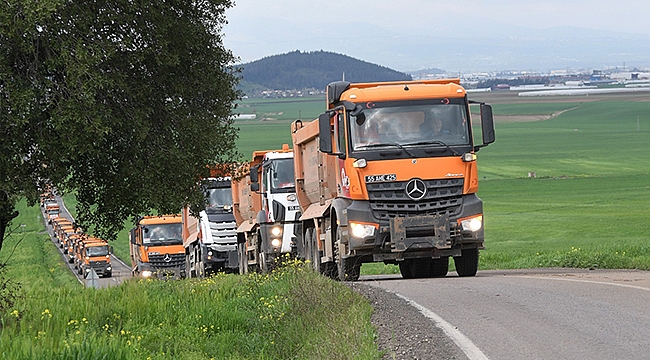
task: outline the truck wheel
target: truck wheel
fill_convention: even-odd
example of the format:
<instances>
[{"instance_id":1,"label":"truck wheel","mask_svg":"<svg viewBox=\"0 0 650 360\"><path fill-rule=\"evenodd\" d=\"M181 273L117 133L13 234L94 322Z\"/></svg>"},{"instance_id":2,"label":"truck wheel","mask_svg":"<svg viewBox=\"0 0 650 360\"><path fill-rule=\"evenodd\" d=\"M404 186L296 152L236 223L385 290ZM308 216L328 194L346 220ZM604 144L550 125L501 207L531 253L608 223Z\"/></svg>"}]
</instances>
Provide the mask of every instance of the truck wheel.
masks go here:
<instances>
[{"instance_id":1,"label":"truck wheel","mask_svg":"<svg viewBox=\"0 0 650 360\"><path fill-rule=\"evenodd\" d=\"M266 273L269 271L266 255L263 251L260 251L259 254L259 266L260 270L262 273Z\"/></svg>"},{"instance_id":2,"label":"truck wheel","mask_svg":"<svg viewBox=\"0 0 650 360\"><path fill-rule=\"evenodd\" d=\"M193 277L191 264L190 261L190 256L187 252L185 256L185 261L186 275L188 278L192 278Z\"/></svg>"},{"instance_id":3,"label":"truck wheel","mask_svg":"<svg viewBox=\"0 0 650 360\"><path fill-rule=\"evenodd\" d=\"M411 273L414 278L424 278L429 276L431 265L431 259L427 258L418 258L412 260L410 266Z\"/></svg>"},{"instance_id":4,"label":"truck wheel","mask_svg":"<svg viewBox=\"0 0 650 360\"><path fill-rule=\"evenodd\" d=\"M341 246L342 232L338 226L336 232L336 240L334 246L335 258L337 269L338 280L343 281L358 281L360 274L360 264L357 264L354 257L343 258L343 254L341 250Z\"/></svg>"},{"instance_id":5,"label":"truck wheel","mask_svg":"<svg viewBox=\"0 0 650 360\"><path fill-rule=\"evenodd\" d=\"M238 254L238 259L239 275L243 275L248 273L248 261L246 247L246 243L239 243L237 244Z\"/></svg>"},{"instance_id":6,"label":"truck wheel","mask_svg":"<svg viewBox=\"0 0 650 360\"><path fill-rule=\"evenodd\" d=\"M312 242L312 232L313 232L312 228L308 228L305 230L303 248L304 253L303 254L305 261L310 261L313 268L316 269L315 265L312 258L313 257Z\"/></svg>"},{"instance_id":7,"label":"truck wheel","mask_svg":"<svg viewBox=\"0 0 650 360\"><path fill-rule=\"evenodd\" d=\"M306 254L312 262L313 269L320 273L324 273L325 269L321 263L321 258L317 243L316 232L314 228L309 228L306 233L307 245L306 243L308 253Z\"/></svg>"},{"instance_id":8,"label":"truck wheel","mask_svg":"<svg viewBox=\"0 0 650 360\"><path fill-rule=\"evenodd\" d=\"M410 260L406 260L399 262L399 269L401 274L404 279L409 279L413 278L413 276L411 272Z\"/></svg>"},{"instance_id":9,"label":"truck wheel","mask_svg":"<svg viewBox=\"0 0 650 360\"><path fill-rule=\"evenodd\" d=\"M462 249L462 257L455 257L454 261L457 273L460 277L464 277L475 276L478 270L479 252L475 247L471 249Z\"/></svg>"},{"instance_id":10,"label":"truck wheel","mask_svg":"<svg viewBox=\"0 0 650 360\"><path fill-rule=\"evenodd\" d=\"M449 258L447 257L441 257L443 258L436 259L432 259L431 262L429 277L444 277L448 274Z\"/></svg>"}]
</instances>

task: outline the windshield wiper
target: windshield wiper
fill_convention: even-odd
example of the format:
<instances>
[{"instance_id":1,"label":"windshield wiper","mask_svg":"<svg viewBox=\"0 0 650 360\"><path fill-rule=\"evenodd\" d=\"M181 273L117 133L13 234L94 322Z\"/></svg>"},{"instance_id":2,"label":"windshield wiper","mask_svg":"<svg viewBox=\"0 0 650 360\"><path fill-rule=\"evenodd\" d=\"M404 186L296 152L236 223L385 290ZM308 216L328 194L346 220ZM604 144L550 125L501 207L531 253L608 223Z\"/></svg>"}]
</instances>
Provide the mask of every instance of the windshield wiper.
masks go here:
<instances>
[{"instance_id":1,"label":"windshield wiper","mask_svg":"<svg viewBox=\"0 0 650 360\"><path fill-rule=\"evenodd\" d=\"M404 144L406 146L428 145L437 145L445 147L446 149L450 151L456 156L460 156L460 154L454 150L448 145L445 143L439 140L430 140L426 141L422 141Z\"/></svg>"},{"instance_id":2,"label":"windshield wiper","mask_svg":"<svg viewBox=\"0 0 650 360\"><path fill-rule=\"evenodd\" d=\"M378 143L376 144L368 144L361 147L359 148L363 149L374 148L378 147L393 146L400 148L402 150L412 157L416 156L399 143Z\"/></svg>"}]
</instances>

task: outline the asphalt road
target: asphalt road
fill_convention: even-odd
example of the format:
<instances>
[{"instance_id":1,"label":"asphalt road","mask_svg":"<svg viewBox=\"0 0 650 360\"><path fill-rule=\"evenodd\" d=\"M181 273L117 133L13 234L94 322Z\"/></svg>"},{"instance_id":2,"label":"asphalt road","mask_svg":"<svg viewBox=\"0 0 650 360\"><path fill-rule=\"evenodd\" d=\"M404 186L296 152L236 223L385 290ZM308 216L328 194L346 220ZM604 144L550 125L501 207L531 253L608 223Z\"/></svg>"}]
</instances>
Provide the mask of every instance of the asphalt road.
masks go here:
<instances>
[{"instance_id":1,"label":"asphalt road","mask_svg":"<svg viewBox=\"0 0 650 360\"><path fill-rule=\"evenodd\" d=\"M403 280L398 276L363 276L362 283L395 293L417 308L449 336L469 359L618 359L650 359L650 272L573 269L535 269L506 271L479 271L476 277L460 278L453 272L444 278Z\"/></svg>"},{"instance_id":2,"label":"asphalt road","mask_svg":"<svg viewBox=\"0 0 650 360\"><path fill-rule=\"evenodd\" d=\"M53 229L46 221L45 223L47 231L51 239L56 246L63 260L67 265L70 270L77 278L81 283L88 287L104 288L121 284L125 279L133 277L132 275L130 267L119 259L111 254L111 265L113 269L112 277L108 278L99 277L98 279L86 279L81 275L78 274L73 264L68 263L68 255L63 253L63 249L58 246L57 240L54 236ZM65 207L62 200L57 195L56 199L61 209L59 216L60 216L73 220L73 218ZM43 212L43 217L45 220L46 216Z\"/></svg>"}]
</instances>

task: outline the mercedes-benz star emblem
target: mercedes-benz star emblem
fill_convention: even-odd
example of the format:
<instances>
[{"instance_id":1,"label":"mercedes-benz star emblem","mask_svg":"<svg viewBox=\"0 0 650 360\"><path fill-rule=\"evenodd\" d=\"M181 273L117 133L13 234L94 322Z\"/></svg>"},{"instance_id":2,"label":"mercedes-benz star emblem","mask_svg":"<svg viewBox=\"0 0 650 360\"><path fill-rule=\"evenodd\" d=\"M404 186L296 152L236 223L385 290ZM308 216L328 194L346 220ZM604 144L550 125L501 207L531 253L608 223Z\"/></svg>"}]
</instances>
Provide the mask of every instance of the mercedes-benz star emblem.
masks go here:
<instances>
[{"instance_id":1,"label":"mercedes-benz star emblem","mask_svg":"<svg viewBox=\"0 0 650 360\"><path fill-rule=\"evenodd\" d=\"M427 188L426 190L426 185L423 180L417 179L412 179L407 182L405 191L408 197L416 201L422 199L426 194Z\"/></svg>"},{"instance_id":2,"label":"mercedes-benz star emblem","mask_svg":"<svg viewBox=\"0 0 650 360\"><path fill-rule=\"evenodd\" d=\"M170 262L172 260L170 254L165 254L163 258L164 261L166 262Z\"/></svg>"}]
</instances>

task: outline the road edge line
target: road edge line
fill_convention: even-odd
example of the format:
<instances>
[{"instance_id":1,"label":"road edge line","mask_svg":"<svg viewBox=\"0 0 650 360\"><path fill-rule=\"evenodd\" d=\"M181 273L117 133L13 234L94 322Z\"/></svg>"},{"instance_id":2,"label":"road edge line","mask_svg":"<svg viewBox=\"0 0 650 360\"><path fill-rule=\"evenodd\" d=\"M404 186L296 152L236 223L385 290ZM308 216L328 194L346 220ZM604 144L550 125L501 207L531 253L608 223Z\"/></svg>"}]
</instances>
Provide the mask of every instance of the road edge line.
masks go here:
<instances>
[{"instance_id":1,"label":"road edge line","mask_svg":"<svg viewBox=\"0 0 650 360\"><path fill-rule=\"evenodd\" d=\"M394 294L398 296L420 311L423 315L433 321L435 325L443 331L459 348L470 360L489 360L489 358L466 336L455 327L446 321L441 317L435 313L414 301L398 293Z\"/></svg>"}]
</instances>

